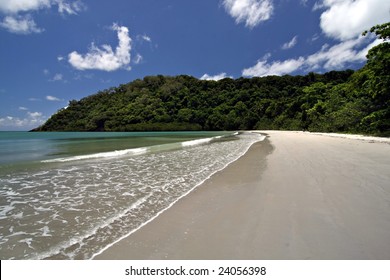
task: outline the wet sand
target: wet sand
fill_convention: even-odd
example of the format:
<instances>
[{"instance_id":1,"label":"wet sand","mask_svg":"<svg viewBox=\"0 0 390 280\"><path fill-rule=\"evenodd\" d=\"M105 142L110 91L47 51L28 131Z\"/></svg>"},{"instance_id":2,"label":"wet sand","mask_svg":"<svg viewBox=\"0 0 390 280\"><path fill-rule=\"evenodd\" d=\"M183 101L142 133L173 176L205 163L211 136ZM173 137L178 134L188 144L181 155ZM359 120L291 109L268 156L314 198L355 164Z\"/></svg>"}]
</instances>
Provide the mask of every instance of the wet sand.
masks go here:
<instances>
[{"instance_id":1,"label":"wet sand","mask_svg":"<svg viewBox=\"0 0 390 280\"><path fill-rule=\"evenodd\" d=\"M244 156L213 176L203 184L152 221L129 236L114 244L95 258L100 259L280 259L390 259L390 141L383 139L362 138L352 139L348 136L343 136L294 132L264 131L268 136L266 140L254 144Z\"/></svg>"}]
</instances>

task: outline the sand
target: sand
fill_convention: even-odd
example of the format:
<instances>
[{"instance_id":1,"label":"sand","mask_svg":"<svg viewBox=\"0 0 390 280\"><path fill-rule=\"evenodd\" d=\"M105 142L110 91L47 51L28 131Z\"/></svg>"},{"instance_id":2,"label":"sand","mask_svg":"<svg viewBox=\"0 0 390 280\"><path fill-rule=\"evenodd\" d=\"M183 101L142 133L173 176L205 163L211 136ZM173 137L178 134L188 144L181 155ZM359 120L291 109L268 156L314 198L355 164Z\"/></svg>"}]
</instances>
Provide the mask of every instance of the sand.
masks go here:
<instances>
[{"instance_id":1,"label":"sand","mask_svg":"<svg viewBox=\"0 0 390 280\"><path fill-rule=\"evenodd\" d=\"M309 259L329 260L352 259L390 259L390 139L381 139L295 132L265 131L267 139L253 145L245 155L219 172L148 224L95 257L99 259L267 259L287 260L294 259L304 260Z\"/></svg>"}]
</instances>

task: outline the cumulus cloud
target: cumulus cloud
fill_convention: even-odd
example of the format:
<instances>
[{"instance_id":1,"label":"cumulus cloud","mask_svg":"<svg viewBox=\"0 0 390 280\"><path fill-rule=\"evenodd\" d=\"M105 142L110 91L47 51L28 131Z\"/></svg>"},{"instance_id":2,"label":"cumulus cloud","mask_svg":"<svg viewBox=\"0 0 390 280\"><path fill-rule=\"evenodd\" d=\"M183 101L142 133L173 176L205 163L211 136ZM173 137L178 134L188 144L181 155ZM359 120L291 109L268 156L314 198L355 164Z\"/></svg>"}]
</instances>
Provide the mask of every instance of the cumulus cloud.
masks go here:
<instances>
[{"instance_id":1,"label":"cumulus cloud","mask_svg":"<svg viewBox=\"0 0 390 280\"><path fill-rule=\"evenodd\" d=\"M128 34L128 28L124 26L118 26L116 23L111 26L112 30L117 32L119 43L114 52L111 46L107 45L103 45L99 48L92 43L88 53L84 54L79 54L78 52L74 51L68 55L68 62L75 68L79 70L93 70L114 71L122 68L129 69L131 45L132 41Z\"/></svg>"},{"instance_id":2,"label":"cumulus cloud","mask_svg":"<svg viewBox=\"0 0 390 280\"><path fill-rule=\"evenodd\" d=\"M383 41L377 39L367 45L367 38L361 36L356 39L348 40L332 46L326 44L322 46L321 50L313 54L304 57L300 57L297 59L290 59L282 61L278 61L268 62L269 55L260 60L253 66L242 71L242 75L251 77L256 76L281 75L292 73L299 70L311 71L322 68L328 70L340 69L349 64L365 61L368 50L382 42Z\"/></svg>"},{"instance_id":3,"label":"cumulus cloud","mask_svg":"<svg viewBox=\"0 0 390 280\"><path fill-rule=\"evenodd\" d=\"M282 61L268 61L269 56L261 59L253 66L242 71L243 76L260 76L289 74L299 70L310 71L321 69L330 70L341 69L349 64L364 62L369 49L383 42L377 39L373 40L370 36L365 37L361 36L362 32L377 24L387 22L390 9L390 0L322 0L314 5L313 10L324 10L321 15L320 24L322 31L329 37L340 41L333 45L323 45L321 49L313 54L297 58L289 59ZM281 49L288 49L296 44L294 36L293 40L283 45ZM319 35L315 35L312 40L316 40Z\"/></svg>"},{"instance_id":4,"label":"cumulus cloud","mask_svg":"<svg viewBox=\"0 0 390 280\"><path fill-rule=\"evenodd\" d=\"M40 33L44 31L43 29L37 27L37 26L34 20L28 15L24 16L6 16L0 24L0 28L1 27L5 29L9 32L17 34L23 34Z\"/></svg>"},{"instance_id":5,"label":"cumulus cloud","mask_svg":"<svg viewBox=\"0 0 390 280\"><path fill-rule=\"evenodd\" d=\"M32 17L31 13L39 10L50 9L54 6L58 6L58 12L62 14L76 14L86 8L81 0L71 2L66 0L0 0L0 12L6 15L0 23L0 27L4 28L9 32L17 34L23 34L40 33L44 31L44 29L38 27Z\"/></svg>"},{"instance_id":6,"label":"cumulus cloud","mask_svg":"<svg viewBox=\"0 0 390 280\"><path fill-rule=\"evenodd\" d=\"M7 13L15 13L38 10L45 8L50 8L50 5L51 7L53 1L49 0L16 0L18 1L12 0L3 0L1 1L0 2L0 10Z\"/></svg>"},{"instance_id":7,"label":"cumulus cloud","mask_svg":"<svg viewBox=\"0 0 390 280\"><path fill-rule=\"evenodd\" d=\"M272 0L223 0L222 4L229 15L233 17L236 21L236 23L240 23L244 22L246 27L252 28L256 26L262 22L268 20L271 16L273 12L273 5Z\"/></svg>"},{"instance_id":8,"label":"cumulus cloud","mask_svg":"<svg viewBox=\"0 0 390 280\"><path fill-rule=\"evenodd\" d=\"M54 6L58 6L58 10L60 13L77 14L76 13L86 8L84 4L81 0L71 2L64 0L2 0L0 3L0 11L7 13L11 13L16 14L22 12L29 12L38 10L43 9L48 9Z\"/></svg>"},{"instance_id":9,"label":"cumulus cloud","mask_svg":"<svg viewBox=\"0 0 390 280\"><path fill-rule=\"evenodd\" d=\"M14 129L19 130L28 130L43 124L46 119L46 117L40 112L26 112L24 117L17 117L11 116L1 117L0 120L0 129L3 130L11 129L14 130Z\"/></svg>"},{"instance_id":10,"label":"cumulus cloud","mask_svg":"<svg viewBox=\"0 0 390 280\"><path fill-rule=\"evenodd\" d=\"M199 79L204 80L212 80L216 81L226 78L232 78L232 76L227 76L227 74L225 73L221 73L213 76L206 74L205 74Z\"/></svg>"},{"instance_id":11,"label":"cumulus cloud","mask_svg":"<svg viewBox=\"0 0 390 280\"><path fill-rule=\"evenodd\" d=\"M306 58L306 65L310 70L314 70L320 68L324 68L327 70L335 69L339 69L343 67L349 63L364 62L369 49L382 42L381 40L376 40L365 47L361 48L363 44L367 41L367 38L361 36L356 39L353 39L342 42L333 46L324 45L321 50L311 55Z\"/></svg>"},{"instance_id":12,"label":"cumulus cloud","mask_svg":"<svg viewBox=\"0 0 390 280\"><path fill-rule=\"evenodd\" d=\"M271 63L268 63L267 59L263 59L258 61L254 66L243 70L242 73L243 76L250 76L248 77L258 76L281 75L287 74L295 71L299 69L305 62L305 60L302 56L297 59L291 59L283 61L275 61Z\"/></svg>"},{"instance_id":13,"label":"cumulus cloud","mask_svg":"<svg viewBox=\"0 0 390 280\"><path fill-rule=\"evenodd\" d=\"M281 48L284 50L290 49L294 47L297 44L298 40L297 41L298 37L299 36L294 36L291 41L287 42L284 44L283 44Z\"/></svg>"},{"instance_id":14,"label":"cumulus cloud","mask_svg":"<svg viewBox=\"0 0 390 280\"><path fill-rule=\"evenodd\" d=\"M347 40L355 38L365 30L370 29L373 25L384 23L389 21L390 1L386 0L324 0L315 5L314 9L325 9L320 18L320 25L324 33L329 37L340 40Z\"/></svg>"}]
</instances>

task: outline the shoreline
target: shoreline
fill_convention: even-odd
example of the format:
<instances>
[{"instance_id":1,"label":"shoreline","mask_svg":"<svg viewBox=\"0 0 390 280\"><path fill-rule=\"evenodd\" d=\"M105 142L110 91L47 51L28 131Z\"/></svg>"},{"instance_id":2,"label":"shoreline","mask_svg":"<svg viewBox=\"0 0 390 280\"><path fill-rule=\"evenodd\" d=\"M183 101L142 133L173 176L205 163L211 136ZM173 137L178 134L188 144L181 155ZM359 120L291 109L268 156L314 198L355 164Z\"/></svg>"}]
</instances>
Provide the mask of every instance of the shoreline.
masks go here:
<instances>
[{"instance_id":1,"label":"shoreline","mask_svg":"<svg viewBox=\"0 0 390 280\"><path fill-rule=\"evenodd\" d=\"M298 132L263 131L268 137L264 141L253 144L244 155L212 176L153 220L100 253L95 255L95 259L390 259L390 254L390 206L390 190L386 187L390 177L386 172L390 167L390 146L375 142L336 137L329 135Z\"/></svg>"},{"instance_id":2,"label":"shoreline","mask_svg":"<svg viewBox=\"0 0 390 280\"><path fill-rule=\"evenodd\" d=\"M106 246L102 249L96 253L92 255L91 259L99 258L99 256L107 250L110 250L111 247L115 246L116 243L121 243L122 240L127 238L145 226L152 222L159 217L159 216L172 207L178 202L193 192L199 187L209 180L216 174L222 171L241 158L246 155L253 145L262 142L266 139L266 135L257 131L243 131L243 133L255 133L261 135L258 141L249 146L246 151L237 157L237 158L220 169L211 174L204 180L193 187L170 204L168 207L162 210L153 217L128 233L120 238L114 242Z\"/></svg>"}]
</instances>

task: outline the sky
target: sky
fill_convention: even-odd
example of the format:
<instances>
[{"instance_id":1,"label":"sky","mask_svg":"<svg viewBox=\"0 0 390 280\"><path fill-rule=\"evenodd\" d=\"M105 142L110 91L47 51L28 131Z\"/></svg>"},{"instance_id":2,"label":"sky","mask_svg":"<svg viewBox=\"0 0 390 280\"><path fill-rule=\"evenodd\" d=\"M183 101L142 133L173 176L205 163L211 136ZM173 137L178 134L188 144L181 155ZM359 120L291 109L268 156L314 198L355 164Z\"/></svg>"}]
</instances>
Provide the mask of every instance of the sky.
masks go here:
<instances>
[{"instance_id":1,"label":"sky","mask_svg":"<svg viewBox=\"0 0 390 280\"><path fill-rule=\"evenodd\" d=\"M70 100L78 100L94 93L152 75L190 75L200 79L217 80L228 77L233 78L275 75L304 75L310 72L322 73L333 70L358 69L364 65L368 50L381 42L373 36L361 36L362 32L377 24L381 24L390 21L390 0L139 0L0 0L0 130L28 130L38 126L60 109L67 106Z\"/></svg>"}]
</instances>

